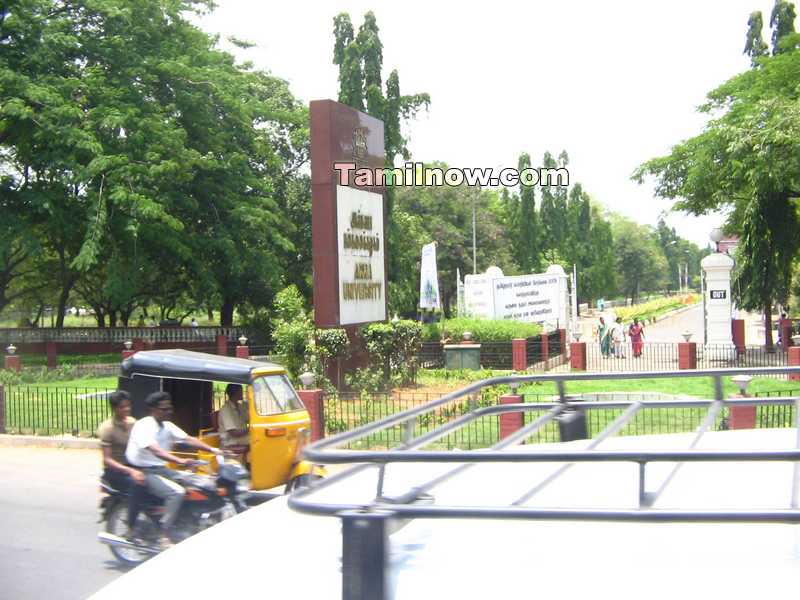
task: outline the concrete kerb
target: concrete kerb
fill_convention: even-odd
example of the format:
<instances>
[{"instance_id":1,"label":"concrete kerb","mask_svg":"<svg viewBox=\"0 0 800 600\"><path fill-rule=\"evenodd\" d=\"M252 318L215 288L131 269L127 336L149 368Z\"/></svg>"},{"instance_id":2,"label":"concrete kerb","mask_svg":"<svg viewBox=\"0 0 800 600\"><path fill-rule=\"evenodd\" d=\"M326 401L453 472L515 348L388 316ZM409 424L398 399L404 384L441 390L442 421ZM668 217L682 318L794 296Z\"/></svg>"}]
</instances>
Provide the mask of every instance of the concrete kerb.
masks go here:
<instances>
[{"instance_id":1,"label":"concrete kerb","mask_svg":"<svg viewBox=\"0 0 800 600\"><path fill-rule=\"evenodd\" d=\"M34 447L68 449L100 449L100 440L93 438L81 438L70 436L57 436L51 437L30 435L0 434L0 447Z\"/></svg>"}]
</instances>

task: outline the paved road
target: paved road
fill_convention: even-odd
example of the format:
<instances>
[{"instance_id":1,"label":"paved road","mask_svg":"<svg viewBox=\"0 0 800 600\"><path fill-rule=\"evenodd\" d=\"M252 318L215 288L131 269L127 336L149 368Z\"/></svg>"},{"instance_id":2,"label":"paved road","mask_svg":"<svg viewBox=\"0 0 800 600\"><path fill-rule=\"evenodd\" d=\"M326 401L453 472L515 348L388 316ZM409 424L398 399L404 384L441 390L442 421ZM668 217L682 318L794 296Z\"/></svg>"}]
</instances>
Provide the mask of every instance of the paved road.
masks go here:
<instances>
[{"instance_id":1,"label":"paved road","mask_svg":"<svg viewBox=\"0 0 800 600\"><path fill-rule=\"evenodd\" d=\"M0 598L18 600L72 600L83 599L123 573L116 565L107 549L94 540L100 526L97 522L99 455L97 450L70 450L0 447L0 565Z\"/></svg>"},{"instance_id":2,"label":"paved road","mask_svg":"<svg viewBox=\"0 0 800 600\"><path fill-rule=\"evenodd\" d=\"M671 342L673 343L683 341L682 333L687 330L693 334L692 341L703 343L703 319L702 304L698 303L687 310L662 319L653 324L647 325L645 331L645 335L648 342Z\"/></svg>"},{"instance_id":3,"label":"paved road","mask_svg":"<svg viewBox=\"0 0 800 600\"><path fill-rule=\"evenodd\" d=\"M697 304L688 309L664 318L653 324L645 325L645 337L648 342L664 342L675 343L683 341L682 333L687 329L693 333L692 341L703 343L703 327L702 304ZM594 317L581 319L582 336L585 341L595 341L594 333L598 324L598 317ZM613 317L613 311L609 310L603 313L608 323Z\"/></svg>"}]
</instances>

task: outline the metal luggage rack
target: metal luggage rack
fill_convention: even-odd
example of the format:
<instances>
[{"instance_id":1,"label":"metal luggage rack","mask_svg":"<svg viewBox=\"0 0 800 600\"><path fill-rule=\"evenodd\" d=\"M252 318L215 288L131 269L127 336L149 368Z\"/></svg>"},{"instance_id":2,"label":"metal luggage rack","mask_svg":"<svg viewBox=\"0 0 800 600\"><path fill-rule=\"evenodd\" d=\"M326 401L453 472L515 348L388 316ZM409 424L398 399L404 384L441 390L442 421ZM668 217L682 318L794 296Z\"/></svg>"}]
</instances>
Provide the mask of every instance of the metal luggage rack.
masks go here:
<instances>
[{"instance_id":1,"label":"metal luggage rack","mask_svg":"<svg viewBox=\"0 0 800 600\"><path fill-rule=\"evenodd\" d=\"M415 519L496 519L596 521L800 523L798 492L800 485L800 397L723 398L723 378L736 375L767 375L800 373L800 367L770 367L657 372L554 374L497 377L480 381L435 400L317 442L305 449L305 457L322 464L352 464L356 466L291 495L288 505L300 513L340 517L343 527L343 600L385 599L388 540L392 521ZM795 462L787 509L753 510L663 510L651 508L684 462L779 461ZM638 509L546 508L524 506L530 499L576 463L628 462L638 464ZM503 506L454 506L434 505L429 491L475 465L485 463L534 463L563 463L556 471L533 485L511 504ZM739 405L794 405L795 447L782 450L696 450L704 433L711 429L724 408ZM643 408L708 407L686 450L625 450L599 451L594 448L618 432ZM702 400L579 402L567 395L565 383L580 381L673 378L677 377L711 377L714 382L714 399ZM470 398L488 386L509 385L513 394L520 384L554 381L558 391L558 402L502 404L477 408L432 430L415 437L414 426L419 417L443 405L465 397ZM574 412L612 408L625 410L581 450L535 452L535 445L525 446L526 452L507 449L526 440L557 418ZM545 413L488 449L466 451L419 450L481 417L533 410ZM308 497L371 467L379 469L375 498L367 504L318 502ZM391 497L384 494L385 467L392 463L459 463L453 469ZM406 441L389 450L353 451L336 449L347 443L400 424L404 427ZM652 462L677 462L658 490L646 493L646 466Z\"/></svg>"}]
</instances>

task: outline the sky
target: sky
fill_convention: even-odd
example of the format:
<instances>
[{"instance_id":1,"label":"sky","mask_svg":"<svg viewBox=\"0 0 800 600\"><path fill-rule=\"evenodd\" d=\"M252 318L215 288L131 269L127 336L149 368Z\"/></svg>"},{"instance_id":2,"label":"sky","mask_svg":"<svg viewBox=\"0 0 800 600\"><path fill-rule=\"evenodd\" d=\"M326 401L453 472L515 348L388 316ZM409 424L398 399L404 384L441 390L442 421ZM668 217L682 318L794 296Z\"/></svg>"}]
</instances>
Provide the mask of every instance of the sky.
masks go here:
<instances>
[{"instance_id":1,"label":"sky","mask_svg":"<svg viewBox=\"0 0 800 600\"><path fill-rule=\"evenodd\" d=\"M641 223L655 225L661 213L671 210L671 202L654 197L651 184L639 185L629 179L636 166L651 158L668 153L673 145L702 131L706 117L696 112L708 92L732 76L748 68L750 59L742 54L749 14L760 9L767 24L773 2L761 0L582 1L470 2L297 1L276 3L251 0L217 0L216 11L196 21L204 30L221 35L221 47L288 81L295 96L304 101L338 97L337 67L332 64L333 16L348 11L357 30L366 11L375 12L383 46L384 77L398 69L402 94L426 92L431 96L430 110L405 127L414 161L442 161L457 167L515 167L520 152L529 152L536 167L547 149L554 155L568 151L571 182L579 182L596 201ZM719 215L695 217L673 212L666 217L678 234L705 247L709 242L708 233L724 219ZM253 49L239 50L224 41L231 35L257 44ZM770 41L770 31L765 28L764 39Z\"/></svg>"}]
</instances>

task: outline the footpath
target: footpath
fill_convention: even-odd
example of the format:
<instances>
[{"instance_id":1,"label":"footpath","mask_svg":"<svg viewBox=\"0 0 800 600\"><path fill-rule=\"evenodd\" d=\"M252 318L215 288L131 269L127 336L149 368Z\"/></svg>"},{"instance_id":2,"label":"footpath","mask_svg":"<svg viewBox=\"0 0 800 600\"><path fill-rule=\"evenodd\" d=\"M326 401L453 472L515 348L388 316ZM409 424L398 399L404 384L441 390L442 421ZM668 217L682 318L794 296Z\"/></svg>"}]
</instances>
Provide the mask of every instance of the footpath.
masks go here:
<instances>
[{"instance_id":1,"label":"footpath","mask_svg":"<svg viewBox=\"0 0 800 600\"><path fill-rule=\"evenodd\" d=\"M63 449L92 449L99 450L100 446L99 440L94 438L82 438L69 435L61 436L53 436L49 437L45 436L6 434L0 434L0 448L5 447L33 447Z\"/></svg>"},{"instance_id":2,"label":"footpath","mask_svg":"<svg viewBox=\"0 0 800 600\"><path fill-rule=\"evenodd\" d=\"M645 337L648 342L676 343L683 341L683 334L687 331L692 333L692 341L703 343L703 317L702 302L682 307L660 316L655 323L645 324ZM762 314L740 312L739 316L745 320L745 345L763 345L765 332ZM579 319L582 340L589 342L596 341L596 334L600 316L604 317L607 323L615 317L612 309L601 313L597 311L590 311ZM777 343L777 318L773 323L773 340Z\"/></svg>"}]
</instances>

